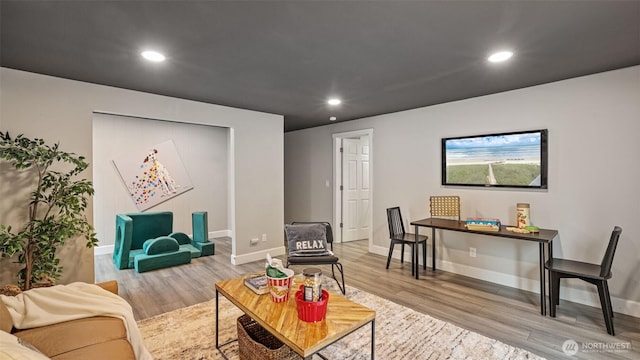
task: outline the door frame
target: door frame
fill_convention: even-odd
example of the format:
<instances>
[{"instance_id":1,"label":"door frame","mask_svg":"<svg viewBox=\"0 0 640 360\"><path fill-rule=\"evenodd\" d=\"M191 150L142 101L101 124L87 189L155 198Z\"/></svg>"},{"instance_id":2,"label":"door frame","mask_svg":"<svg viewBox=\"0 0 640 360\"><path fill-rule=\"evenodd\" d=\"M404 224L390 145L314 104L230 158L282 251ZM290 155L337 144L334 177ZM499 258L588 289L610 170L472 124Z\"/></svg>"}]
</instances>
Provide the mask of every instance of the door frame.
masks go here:
<instances>
[{"instance_id":1,"label":"door frame","mask_svg":"<svg viewBox=\"0 0 640 360\"><path fill-rule=\"evenodd\" d=\"M369 250L373 245L373 189L374 185L373 178L373 128L357 130L346 132L336 133L332 134L333 142L333 172L334 176L333 181L333 220L334 228L339 231L334 231L334 242L338 243L342 243L342 227L340 227L342 220L343 197L340 188L342 184L342 154L340 151L342 144L342 139L359 137L367 135L369 138L369 178L370 183L369 192L369 204L370 208L367 220L369 224L368 243Z\"/></svg>"}]
</instances>

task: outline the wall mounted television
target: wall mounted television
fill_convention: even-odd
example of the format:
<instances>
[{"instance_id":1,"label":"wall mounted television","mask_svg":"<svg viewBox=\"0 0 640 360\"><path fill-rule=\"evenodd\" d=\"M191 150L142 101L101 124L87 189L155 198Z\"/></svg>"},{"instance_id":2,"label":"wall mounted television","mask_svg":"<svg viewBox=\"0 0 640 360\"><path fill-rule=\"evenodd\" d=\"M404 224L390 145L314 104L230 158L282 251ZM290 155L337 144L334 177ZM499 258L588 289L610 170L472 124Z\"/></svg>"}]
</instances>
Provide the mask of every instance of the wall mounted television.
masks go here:
<instances>
[{"instance_id":1,"label":"wall mounted television","mask_svg":"<svg viewBox=\"0 0 640 360\"><path fill-rule=\"evenodd\" d=\"M468 186L543 189L547 189L548 151L548 129L445 138L442 139L442 186Z\"/></svg>"}]
</instances>

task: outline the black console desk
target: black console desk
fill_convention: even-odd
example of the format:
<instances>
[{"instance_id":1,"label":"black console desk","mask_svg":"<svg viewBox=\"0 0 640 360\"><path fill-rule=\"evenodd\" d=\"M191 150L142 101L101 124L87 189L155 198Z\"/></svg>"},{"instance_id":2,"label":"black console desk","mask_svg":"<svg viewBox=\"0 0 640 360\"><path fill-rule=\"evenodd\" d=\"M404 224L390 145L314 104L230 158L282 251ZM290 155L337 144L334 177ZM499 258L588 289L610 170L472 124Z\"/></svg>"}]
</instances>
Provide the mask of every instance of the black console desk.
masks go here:
<instances>
[{"instance_id":1,"label":"black console desk","mask_svg":"<svg viewBox=\"0 0 640 360\"><path fill-rule=\"evenodd\" d=\"M552 241L558 234L558 230L540 229L539 233L532 233L526 234L507 231L505 226L501 226L500 231L488 231L470 230L466 228L464 221L453 220L434 218L421 219L423 220L412 221L411 225L415 226L415 234L419 234L419 227L427 227L432 229L431 241L432 243L432 269L436 271L436 229L472 233L489 236L495 236L520 240L539 242L539 260L540 282L540 294L541 314L546 316L546 278L544 265L546 257L545 254L545 243L548 250L548 258L552 258ZM419 279L418 251L415 251L415 257L414 259L416 279Z\"/></svg>"}]
</instances>

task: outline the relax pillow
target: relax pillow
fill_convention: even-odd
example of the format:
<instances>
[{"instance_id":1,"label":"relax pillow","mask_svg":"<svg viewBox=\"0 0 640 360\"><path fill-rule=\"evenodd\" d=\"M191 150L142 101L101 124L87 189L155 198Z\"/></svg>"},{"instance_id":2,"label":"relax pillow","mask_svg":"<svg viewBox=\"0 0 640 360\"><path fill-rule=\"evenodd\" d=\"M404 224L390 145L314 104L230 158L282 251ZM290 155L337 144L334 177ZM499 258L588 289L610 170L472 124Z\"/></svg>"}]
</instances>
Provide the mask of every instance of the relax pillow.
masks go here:
<instances>
[{"instance_id":1,"label":"relax pillow","mask_svg":"<svg viewBox=\"0 0 640 360\"><path fill-rule=\"evenodd\" d=\"M4 331L0 331L0 359L13 360L48 360L49 358L38 351L35 347L23 340L11 334Z\"/></svg>"},{"instance_id":2,"label":"relax pillow","mask_svg":"<svg viewBox=\"0 0 640 360\"><path fill-rule=\"evenodd\" d=\"M149 255L153 255L165 253L170 252L174 252L179 250L179 244L174 238L166 236L162 236L157 238L153 239L146 240L143 245L143 250L145 254Z\"/></svg>"},{"instance_id":3,"label":"relax pillow","mask_svg":"<svg viewBox=\"0 0 640 360\"><path fill-rule=\"evenodd\" d=\"M288 252L289 256L316 256L331 255L332 253L328 249L326 237L326 226L323 224L294 224L292 225L285 225L285 231L288 242Z\"/></svg>"}]
</instances>

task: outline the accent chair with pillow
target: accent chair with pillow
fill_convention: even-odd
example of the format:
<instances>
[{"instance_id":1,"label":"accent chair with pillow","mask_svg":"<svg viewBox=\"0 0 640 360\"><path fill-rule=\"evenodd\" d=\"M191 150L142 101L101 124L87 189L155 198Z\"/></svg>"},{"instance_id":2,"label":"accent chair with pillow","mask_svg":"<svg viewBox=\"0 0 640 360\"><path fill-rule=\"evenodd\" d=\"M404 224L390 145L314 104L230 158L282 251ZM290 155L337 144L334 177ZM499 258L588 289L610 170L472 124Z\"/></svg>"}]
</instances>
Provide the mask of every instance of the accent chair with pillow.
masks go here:
<instances>
[{"instance_id":1,"label":"accent chair with pillow","mask_svg":"<svg viewBox=\"0 0 640 360\"><path fill-rule=\"evenodd\" d=\"M331 225L327 222L293 222L295 223L285 225L285 246L287 250L287 268L291 265L331 265L333 279L335 280L342 293L345 294L344 271L338 257L333 254L333 235ZM336 277L335 270L336 268L341 276L341 281Z\"/></svg>"}]
</instances>

